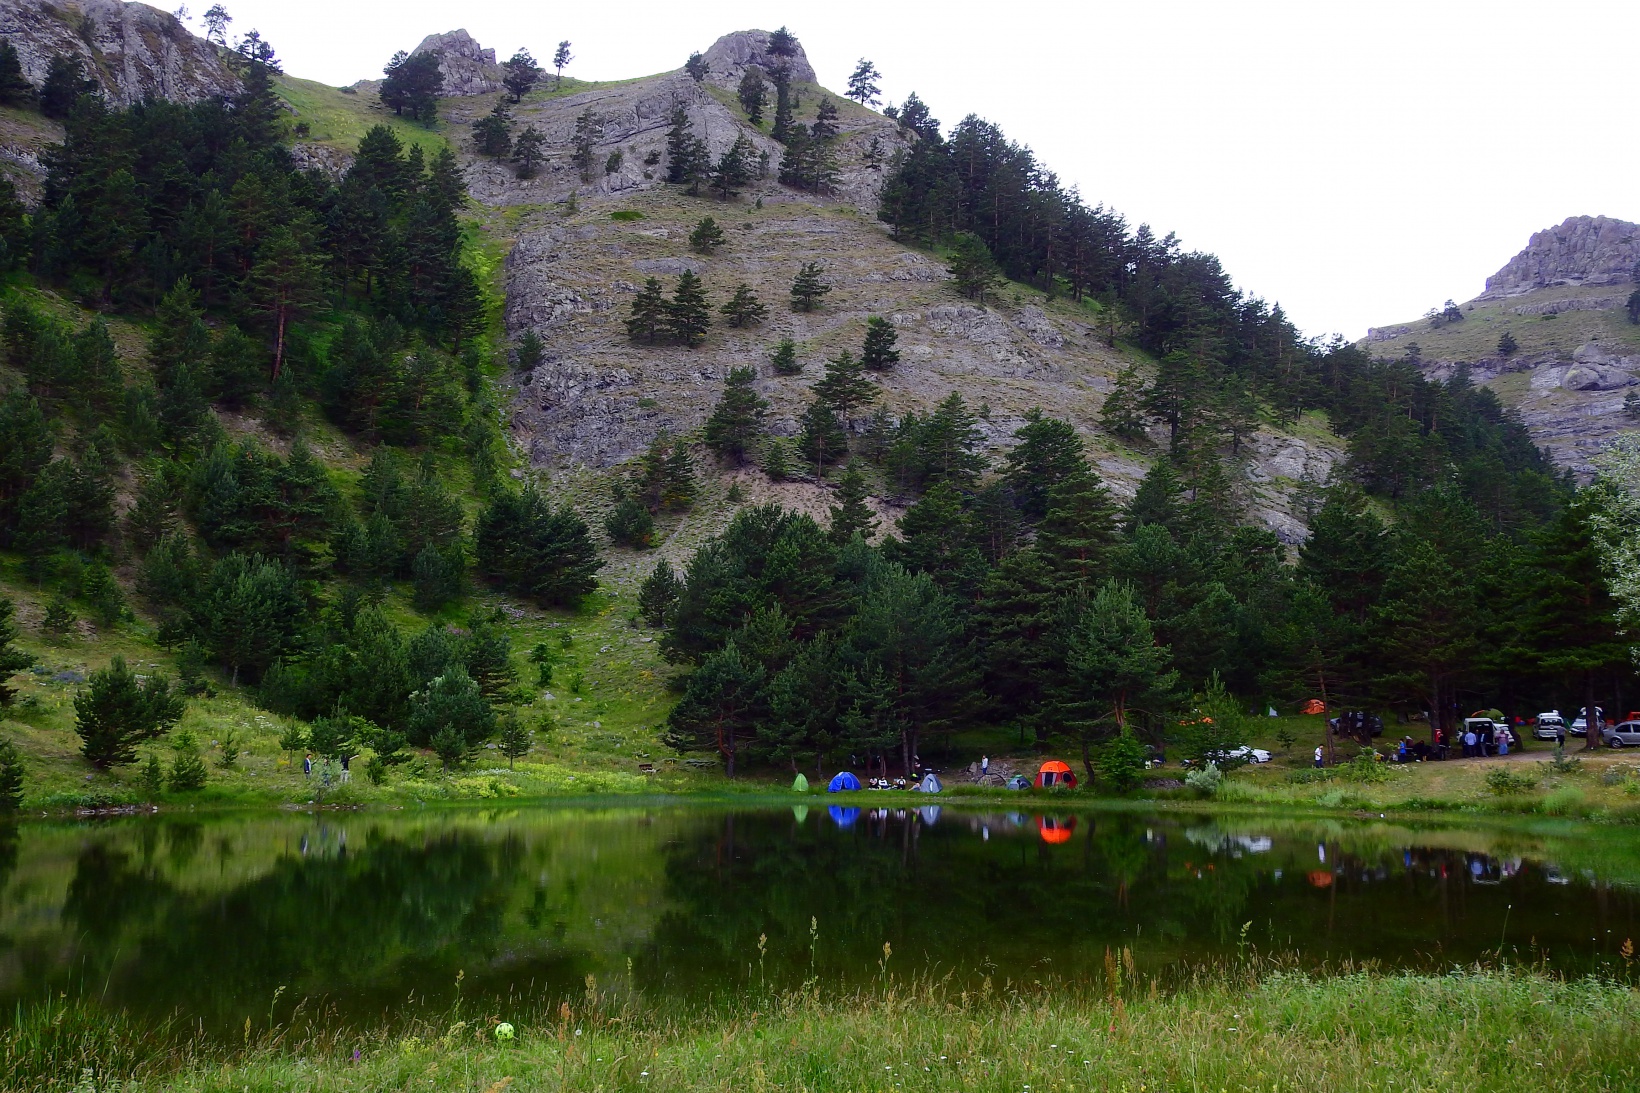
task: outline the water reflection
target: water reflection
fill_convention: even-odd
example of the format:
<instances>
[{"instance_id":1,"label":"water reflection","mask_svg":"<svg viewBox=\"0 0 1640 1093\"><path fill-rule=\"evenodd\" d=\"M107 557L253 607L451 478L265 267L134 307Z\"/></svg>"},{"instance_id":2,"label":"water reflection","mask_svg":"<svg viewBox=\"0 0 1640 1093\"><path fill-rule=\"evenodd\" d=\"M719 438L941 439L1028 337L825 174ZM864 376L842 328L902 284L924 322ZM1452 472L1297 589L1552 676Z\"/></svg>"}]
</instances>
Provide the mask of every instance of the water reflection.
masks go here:
<instances>
[{"instance_id":1,"label":"water reflection","mask_svg":"<svg viewBox=\"0 0 1640 1093\"><path fill-rule=\"evenodd\" d=\"M143 1015L183 1013L222 1030L310 998L359 1017L451 1000L460 980L462 995L577 994L589 973L610 988L704 998L761 984L792 987L812 977L840 985L877 976L886 941L897 972L1002 982L1097 974L1107 947L1127 946L1145 968L1231 953L1249 945L1317 960L1372 959L1391 965L1442 967L1509 954L1580 972L1615 960L1624 940L1635 936L1640 850L1624 832L1580 831L1563 838L1382 825L1286 824L1105 814L836 806L762 811L550 810L415 817L144 818L99 825L0 826L0 1006L58 991L88 993Z\"/></svg>"}]
</instances>

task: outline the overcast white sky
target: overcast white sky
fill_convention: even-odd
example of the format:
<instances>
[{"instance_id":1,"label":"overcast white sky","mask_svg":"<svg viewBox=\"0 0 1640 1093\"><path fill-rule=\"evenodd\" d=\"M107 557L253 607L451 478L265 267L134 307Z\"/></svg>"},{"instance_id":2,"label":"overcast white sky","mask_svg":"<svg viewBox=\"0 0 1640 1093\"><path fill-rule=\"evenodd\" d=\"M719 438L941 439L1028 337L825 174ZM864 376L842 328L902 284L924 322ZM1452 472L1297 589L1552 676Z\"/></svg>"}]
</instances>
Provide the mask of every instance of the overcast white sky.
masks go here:
<instances>
[{"instance_id":1,"label":"overcast white sky","mask_svg":"<svg viewBox=\"0 0 1640 1093\"><path fill-rule=\"evenodd\" d=\"M840 90L858 57L877 63L890 102L916 90L947 127L972 111L996 122L1084 195L1220 257L1240 287L1283 305L1308 333L1362 336L1367 326L1410 319L1450 297L1464 301L1537 230L1582 213L1640 221L1640 69L1633 63L1640 36L1640 3L1542 0L1534 4L1309 0L1305 2L967 2L919 3L847 0L787 5L711 0L549 4L516 0L224 0L238 32L259 28L293 75L340 84L375 75L394 50L414 47L426 33L464 27L503 58L522 45L544 60L567 37L577 58L567 72L584 79L622 78L669 69L731 30L787 25L798 35L824 84ZM208 0L190 0L196 26Z\"/></svg>"}]
</instances>

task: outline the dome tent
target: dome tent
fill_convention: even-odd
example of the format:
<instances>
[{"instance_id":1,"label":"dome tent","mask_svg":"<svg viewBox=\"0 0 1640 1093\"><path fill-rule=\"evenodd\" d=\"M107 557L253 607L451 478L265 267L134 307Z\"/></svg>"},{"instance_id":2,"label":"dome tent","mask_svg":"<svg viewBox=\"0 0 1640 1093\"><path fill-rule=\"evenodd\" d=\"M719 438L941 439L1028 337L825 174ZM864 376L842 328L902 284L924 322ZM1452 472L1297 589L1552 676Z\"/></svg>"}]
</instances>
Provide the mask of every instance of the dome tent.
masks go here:
<instances>
[{"instance_id":1,"label":"dome tent","mask_svg":"<svg viewBox=\"0 0 1640 1093\"><path fill-rule=\"evenodd\" d=\"M943 788L942 784L936 775L931 772L924 776L917 788L919 792L934 794L942 792Z\"/></svg>"},{"instance_id":2,"label":"dome tent","mask_svg":"<svg viewBox=\"0 0 1640 1093\"><path fill-rule=\"evenodd\" d=\"M1013 790L1024 790L1031 788L1031 782L1025 775L1016 773L1007 781L1006 788Z\"/></svg>"},{"instance_id":3,"label":"dome tent","mask_svg":"<svg viewBox=\"0 0 1640 1093\"><path fill-rule=\"evenodd\" d=\"M791 789L795 792L806 793L810 790L808 781L803 773L800 772L795 775Z\"/></svg>"},{"instance_id":4,"label":"dome tent","mask_svg":"<svg viewBox=\"0 0 1640 1093\"><path fill-rule=\"evenodd\" d=\"M1035 785L1039 787L1049 787L1061 785L1073 788L1078 784L1075 775L1067 764L1059 760L1048 760L1040 766Z\"/></svg>"},{"instance_id":5,"label":"dome tent","mask_svg":"<svg viewBox=\"0 0 1640 1093\"><path fill-rule=\"evenodd\" d=\"M852 772L843 771L835 775L828 785L828 793L835 793L849 791L857 791L861 789L861 785L858 779Z\"/></svg>"}]
</instances>

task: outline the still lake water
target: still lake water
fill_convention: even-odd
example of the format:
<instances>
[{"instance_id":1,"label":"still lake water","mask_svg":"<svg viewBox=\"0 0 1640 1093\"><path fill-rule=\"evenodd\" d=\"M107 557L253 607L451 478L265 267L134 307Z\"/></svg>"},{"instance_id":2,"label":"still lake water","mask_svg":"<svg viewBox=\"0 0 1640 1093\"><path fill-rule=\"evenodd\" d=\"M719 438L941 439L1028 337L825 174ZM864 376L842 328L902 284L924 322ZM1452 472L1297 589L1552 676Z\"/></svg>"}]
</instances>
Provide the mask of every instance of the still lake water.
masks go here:
<instances>
[{"instance_id":1,"label":"still lake water","mask_svg":"<svg viewBox=\"0 0 1640 1093\"><path fill-rule=\"evenodd\" d=\"M65 991L150 1019L176 1014L220 1032L265 1019L278 992L278 1017L302 1000L359 1021L417 1006L470 999L580 996L590 974L602 989L699 1001L759 986L860 982L877 976L885 942L893 947L888 970L998 985L1097 975L1107 948L1129 947L1145 970L1237 953L1239 943L1312 961L1375 960L1387 965L1438 969L1503 955L1575 972L1621 967L1623 941L1640 936L1640 841L1631 832L1570 827L1472 829L1175 815L843 809L824 807L723 811L697 807L593 808L141 818L0 828L0 1003L9 1021L13 1005Z\"/></svg>"}]
</instances>

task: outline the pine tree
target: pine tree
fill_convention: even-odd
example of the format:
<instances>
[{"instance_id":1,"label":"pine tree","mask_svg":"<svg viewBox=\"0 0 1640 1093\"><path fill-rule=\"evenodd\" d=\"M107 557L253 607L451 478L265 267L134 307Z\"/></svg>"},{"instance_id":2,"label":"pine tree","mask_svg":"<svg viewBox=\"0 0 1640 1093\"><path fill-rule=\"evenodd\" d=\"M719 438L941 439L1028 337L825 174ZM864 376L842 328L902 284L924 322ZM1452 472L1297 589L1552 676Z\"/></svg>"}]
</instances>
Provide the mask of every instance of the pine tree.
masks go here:
<instances>
[{"instance_id":1,"label":"pine tree","mask_svg":"<svg viewBox=\"0 0 1640 1093\"><path fill-rule=\"evenodd\" d=\"M703 82L710 72L709 66L702 55L698 51L690 54L684 66L684 71L697 83Z\"/></svg>"},{"instance_id":2,"label":"pine tree","mask_svg":"<svg viewBox=\"0 0 1640 1093\"><path fill-rule=\"evenodd\" d=\"M783 338L776 346L771 356L771 364L776 374L785 375L794 375L802 372L802 365L797 358L797 346L795 340L788 338Z\"/></svg>"},{"instance_id":3,"label":"pine tree","mask_svg":"<svg viewBox=\"0 0 1640 1093\"><path fill-rule=\"evenodd\" d=\"M760 70L755 65L747 69L738 86L737 95L750 123L754 126L760 127L763 119L763 109L767 100L767 85Z\"/></svg>"},{"instance_id":4,"label":"pine tree","mask_svg":"<svg viewBox=\"0 0 1640 1093\"><path fill-rule=\"evenodd\" d=\"M529 93L541 79L543 72L527 49L520 49L507 61L503 63L504 72L502 83L514 103L520 102L523 96Z\"/></svg>"},{"instance_id":5,"label":"pine tree","mask_svg":"<svg viewBox=\"0 0 1640 1093\"><path fill-rule=\"evenodd\" d=\"M1151 624L1129 585L1109 580L1092 597L1070 630L1068 645L1069 688L1061 706L1066 721L1073 726L1082 746L1084 761L1091 771L1091 744L1106 724L1120 733L1127 730L1131 713L1135 707L1153 712L1165 705L1177 683L1177 674L1170 669L1171 649L1155 642Z\"/></svg>"},{"instance_id":6,"label":"pine tree","mask_svg":"<svg viewBox=\"0 0 1640 1093\"><path fill-rule=\"evenodd\" d=\"M666 733L667 744L679 750L715 750L723 760L729 777L734 777L741 741L751 742L760 711L765 672L762 666L741 656L734 640L730 639L723 648L708 655L689 677L684 695L669 717Z\"/></svg>"},{"instance_id":7,"label":"pine tree","mask_svg":"<svg viewBox=\"0 0 1640 1093\"><path fill-rule=\"evenodd\" d=\"M498 101L492 111L472 123L475 151L497 160L507 157L512 150L511 125L511 116L503 102Z\"/></svg>"},{"instance_id":8,"label":"pine tree","mask_svg":"<svg viewBox=\"0 0 1640 1093\"><path fill-rule=\"evenodd\" d=\"M397 115L407 114L413 119L430 125L436 121L438 97L443 93L443 78L439 54L431 51L411 54L399 50L383 70L385 76L379 94L382 104L393 109Z\"/></svg>"},{"instance_id":9,"label":"pine tree","mask_svg":"<svg viewBox=\"0 0 1640 1093\"><path fill-rule=\"evenodd\" d=\"M262 311L268 315L275 328L275 343L271 378L277 379L284 362L287 330L291 323L322 302L323 269L317 256L303 246L292 232L282 227L273 229L259 249L257 261L250 273L249 282L251 295Z\"/></svg>"},{"instance_id":10,"label":"pine tree","mask_svg":"<svg viewBox=\"0 0 1640 1093\"><path fill-rule=\"evenodd\" d=\"M16 698L17 690L8 684L13 675L30 667L35 663L35 657L15 647L15 643L22 633L15 621L15 604L10 600L0 596L0 708L9 707Z\"/></svg>"},{"instance_id":11,"label":"pine tree","mask_svg":"<svg viewBox=\"0 0 1640 1093\"><path fill-rule=\"evenodd\" d=\"M948 271L958 292L970 299L983 303L986 297L1002 278L989 249L979 238L971 233L963 232L957 235L951 245L951 259Z\"/></svg>"},{"instance_id":12,"label":"pine tree","mask_svg":"<svg viewBox=\"0 0 1640 1093\"><path fill-rule=\"evenodd\" d=\"M1056 486L1076 476L1090 473L1080 438L1071 423L1044 416L1039 408L1026 413L1026 422L1014 435L1017 444L1005 457L1004 481L1013 493L1022 514L1029 520L1038 520L1046 513L1048 492Z\"/></svg>"},{"instance_id":13,"label":"pine tree","mask_svg":"<svg viewBox=\"0 0 1640 1093\"><path fill-rule=\"evenodd\" d=\"M719 159L712 171L711 187L718 191L721 200L726 201L735 196L752 180L751 156L754 149L750 141L741 133Z\"/></svg>"},{"instance_id":14,"label":"pine tree","mask_svg":"<svg viewBox=\"0 0 1640 1093\"><path fill-rule=\"evenodd\" d=\"M1108 434L1129 440L1141 440L1145 434L1144 406L1147 400L1147 393L1134 366L1128 364L1118 374L1112 388L1100 410L1100 424Z\"/></svg>"},{"instance_id":15,"label":"pine tree","mask_svg":"<svg viewBox=\"0 0 1640 1093\"><path fill-rule=\"evenodd\" d=\"M700 185L709 178L712 166L706 144L694 134L687 110L683 103L679 102L674 107L671 115L667 139L667 181L672 184L685 186L690 194L698 194Z\"/></svg>"},{"instance_id":16,"label":"pine tree","mask_svg":"<svg viewBox=\"0 0 1640 1093\"><path fill-rule=\"evenodd\" d=\"M691 248L702 255L710 255L727 241L724 233L713 217L707 216L700 220L689 236Z\"/></svg>"},{"instance_id":17,"label":"pine tree","mask_svg":"<svg viewBox=\"0 0 1640 1093\"><path fill-rule=\"evenodd\" d=\"M22 108L31 105L35 96L35 90L24 74L16 48L9 40L0 40L0 105Z\"/></svg>"},{"instance_id":18,"label":"pine tree","mask_svg":"<svg viewBox=\"0 0 1640 1093\"><path fill-rule=\"evenodd\" d=\"M801 431L797 440L798 449L815 468L817 480L823 481L826 466L836 462L847 454L847 437L834 409L826 399L816 396L810 404L801 421Z\"/></svg>"},{"instance_id":19,"label":"pine tree","mask_svg":"<svg viewBox=\"0 0 1640 1093\"><path fill-rule=\"evenodd\" d=\"M562 85L562 71L574 59L571 53L571 43L567 39L559 43L554 53L553 64L556 71L556 86L561 89Z\"/></svg>"},{"instance_id":20,"label":"pine tree","mask_svg":"<svg viewBox=\"0 0 1640 1093\"><path fill-rule=\"evenodd\" d=\"M763 462L764 473L772 481L784 481L791 475L786 443L776 438L771 438L765 447Z\"/></svg>"},{"instance_id":21,"label":"pine tree","mask_svg":"<svg viewBox=\"0 0 1640 1093\"><path fill-rule=\"evenodd\" d=\"M679 279L672 300L668 303L666 317L667 329L671 338L692 349L703 341L711 326L711 308L702 281L690 270L685 270Z\"/></svg>"},{"instance_id":22,"label":"pine tree","mask_svg":"<svg viewBox=\"0 0 1640 1093\"><path fill-rule=\"evenodd\" d=\"M1099 578L1108 572L1110 555L1117 542L1118 514L1109 492L1092 470L1085 468L1060 480L1047 491L1043 500L1044 514L1038 527L1036 550L1048 564L1060 584L1079 584L1090 591Z\"/></svg>"},{"instance_id":23,"label":"pine tree","mask_svg":"<svg viewBox=\"0 0 1640 1093\"><path fill-rule=\"evenodd\" d=\"M633 341L641 340L653 345L667 329L668 305L661 282L656 278L647 278L643 288L633 300L630 317L625 321L628 334Z\"/></svg>"},{"instance_id":24,"label":"pine tree","mask_svg":"<svg viewBox=\"0 0 1640 1093\"><path fill-rule=\"evenodd\" d=\"M867 503L868 496L864 477L852 462L845 470L839 482L838 504L830 508L830 525L829 536L833 542L841 545L848 542L856 532L869 540L876 530L878 523L875 514Z\"/></svg>"},{"instance_id":25,"label":"pine tree","mask_svg":"<svg viewBox=\"0 0 1640 1093\"><path fill-rule=\"evenodd\" d=\"M590 182L592 169L595 159L595 150L602 133L602 123L589 108L577 116L572 139L573 150L571 160L580 171L584 182Z\"/></svg>"},{"instance_id":26,"label":"pine tree","mask_svg":"<svg viewBox=\"0 0 1640 1093\"><path fill-rule=\"evenodd\" d=\"M621 497L604 523L605 531L613 542L636 550L649 549L654 545L655 522L652 515L644 505L630 497Z\"/></svg>"},{"instance_id":27,"label":"pine tree","mask_svg":"<svg viewBox=\"0 0 1640 1093\"><path fill-rule=\"evenodd\" d=\"M1510 331L1505 331L1500 337L1497 343L1497 352L1504 357L1509 357L1518 351L1518 343Z\"/></svg>"},{"instance_id":28,"label":"pine tree","mask_svg":"<svg viewBox=\"0 0 1640 1093\"><path fill-rule=\"evenodd\" d=\"M823 97L817 107L816 118L810 129L810 139L821 146L836 137L840 130L837 122L838 110L834 102L828 97Z\"/></svg>"},{"instance_id":29,"label":"pine tree","mask_svg":"<svg viewBox=\"0 0 1640 1093\"><path fill-rule=\"evenodd\" d=\"M876 82L882 76L871 61L861 58L849 80L847 97L858 102L863 106L876 105L880 100L880 88Z\"/></svg>"},{"instance_id":30,"label":"pine tree","mask_svg":"<svg viewBox=\"0 0 1640 1093\"><path fill-rule=\"evenodd\" d=\"M136 744L159 737L180 719L185 709L185 698L174 692L167 678L155 675L141 681L127 667L123 657L115 655L109 668L93 672L86 685L75 698L76 730L82 741L82 755L99 769L135 762Z\"/></svg>"},{"instance_id":31,"label":"pine tree","mask_svg":"<svg viewBox=\"0 0 1640 1093\"><path fill-rule=\"evenodd\" d=\"M794 124L794 116L798 101L791 88L790 68L782 63L771 68L769 75L775 86L775 107L770 136L776 141L784 144L790 141L794 132L804 132L801 126Z\"/></svg>"},{"instance_id":32,"label":"pine tree","mask_svg":"<svg viewBox=\"0 0 1640 1093\"><path fill-rule=\"evenodd\" d=\"M977 425L977 420L967 407L959 392L953 391L922 424L917 437L918 458L925 483L949 483L963 489L972 489L987 466L985 457L978 452L984 438Z\"/></svg>"},{"instance_id":33,"label":"pine tree","mask_svg":"<svg viewBox=\"0 0 1640 1093\"><path fill-rule=\"evenodd\" d=\"M77 620L66 597L58 592L49 603L40 623L42 631L59 641L66 639L76 628Z\"/></svg>"},{"instance_id":34,"label":"pine tree","mask_svg":"<svg viewBox=\"0 0 1640 1093\"><path fill-rule=\"evenodd\" d=\"M0 738L0 814L15 814L20 808L23 800L24 768L19 754L13 742L8 738Z\"/></svg>"},{"instance_id":35,"label":"pine tree","mask_svg":"<svg viewBox=\"0 0 1640 1093\"><path fill-rule=\"evenodd\" d=\"M640 586L638 605L640 614L651 628L659 629L665 627L681 592L682 584L669 563L662 558Z\"/></svg>"},{"instance_id":36,"label":"pine tree","mask_svg":"<svg viewBox=\"0 0 1640 1093\"><path fill-rule=\"evenodd\" d=\"M719 310L724 315L729 326L739 328L760 325L767 315L767 307L761 303L749 285L742 283L736 289L732 297Z\"/></svg>"},{"instance_id":37,"label":"pine tree","mask_svg":"<svg viewBox=\"0 0 1640 1093\"><path fill-rule=\"evenodd\" d=\"M896 348L897 332L893 324L888 320L879 316L870 316L868 320L861 358L862 366L871 371L886 371L899 363L900 355Z\"/></svg>"},{"instance_id":38,"label":"pine tree","mask_svg":"<svg viewBox=\"0 0 1640 1093\"><path fill-rule=\"evenodd\" d=\"M752 368L743 367L732 369L726 381L723 395L704 427L704 442L721 457L731 460L737 466L744 464L750 450L761 433L763 419L768 409L768 404L757 393L753 385L756 377Z\"/></svg>"},{"instance_id":39,"label":"pine tree","mask_svg":"<svg viewBox=\"0 0 1640 1093\"><path fill-rule=\"evenodd\" d=\"M666 460L662 504L668 511L685 512L692 509L697 489L692 462L687 445L681 442L674 443L670 454Z\"/></svg>"},{"instance_id":40,"label":"pine tree","mask_svg":"<svg viewBox=\"0 0 1640 1093\"><path fill-rule=\"evenodd\" d=\"M516 715L509 713L504 720L498 742L498 749L509 761L509 769L514 769L515 760L526 756L532 745L531 735Z\"/></svg>"},{"instance_id":41,"label":"pine tree","mask_svg":"<svg viewBox=\"0 0 1640 1093\"><path fill-rule=\"evenodd\" d=\"M831 287L823 278L823 271L818 263L810 262L803 266L795 278L791 290L793 309L802 312L813 312L818 308L823 297L831 291Z\"/></svg>"},{"instance_id":42,"label":"pine tree","mask_svg":"<svg viewBox=\"0 0 1640 1093\"><path fill-rule=\"evenodd\" d=\"M813 387L814 396L829 407L837 419L847 426L859 411L875 401L879 388L865 375L862 365L849 352L845 351L828 360L825 375Z\"/></svg>"},{"instance_id":43,"label":"pine tree","mask_svg":"<svg viewBox=\"0 0 1640 1093\"><path fill-rule=\"evenodd\" d=\"M517 166L516 176L521 179L531 179L535 177L545 159L546 136L532 125L527 127L514 141L512 151L512 160Z\"/></svg>"},{"instance_id":44,"label":"pine tree","mask_svg":"<svg viewBox=\"0 0 1640 1093\"><path fill-rule=\"evenodd\" d=\"M66 119L82 96L97 94L99 89L96 80L86 77L77 55L54 54L50 60L46 76L40 89L40 110L47 118Z\"/></svg>"}]
</instances>

